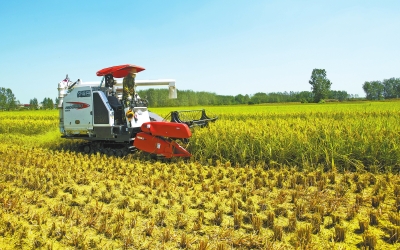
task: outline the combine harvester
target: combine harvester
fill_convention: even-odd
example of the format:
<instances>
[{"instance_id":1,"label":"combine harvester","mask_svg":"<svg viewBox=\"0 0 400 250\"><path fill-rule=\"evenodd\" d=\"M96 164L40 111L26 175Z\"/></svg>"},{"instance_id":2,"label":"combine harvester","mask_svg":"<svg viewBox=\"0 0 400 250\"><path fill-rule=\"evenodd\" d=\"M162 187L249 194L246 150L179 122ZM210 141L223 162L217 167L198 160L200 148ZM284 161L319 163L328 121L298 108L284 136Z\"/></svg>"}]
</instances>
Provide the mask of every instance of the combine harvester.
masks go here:
<instances>
[{"instance_id":1,"label":"combine harvester","mask_svg":"<svg viewBox=\"0 0 400 250\"><path fill-rule=\"evenodd\" d=\"M202 127L207 126L210 121L215 121L217 117L209 118L204 110L173 111L168 115L169 121L149 111L147 100L140 98L135 91L137 86L167 85L169 89L169 98L177 98L177 92L175 86L175 80L166 79L162 80L135 80L136 74L145 69L141 67L128 64L103 69L97 72L97 76L103 76L100 83L89 82L85 83L79 79L74 83L69 80L68 76L58 84L59 100L59 128L63 138L70 139L82 139L88 141L80 147L86 153L104 153L108 155L124 156L131 152L139 150L164 158L179 157L190 157L191 155L188 151L176 142L176 140L187 141L191 136L191 127L198 126ZM123 78L123 81L118 81L114 78Z\"/></svg>"}]
</instances>

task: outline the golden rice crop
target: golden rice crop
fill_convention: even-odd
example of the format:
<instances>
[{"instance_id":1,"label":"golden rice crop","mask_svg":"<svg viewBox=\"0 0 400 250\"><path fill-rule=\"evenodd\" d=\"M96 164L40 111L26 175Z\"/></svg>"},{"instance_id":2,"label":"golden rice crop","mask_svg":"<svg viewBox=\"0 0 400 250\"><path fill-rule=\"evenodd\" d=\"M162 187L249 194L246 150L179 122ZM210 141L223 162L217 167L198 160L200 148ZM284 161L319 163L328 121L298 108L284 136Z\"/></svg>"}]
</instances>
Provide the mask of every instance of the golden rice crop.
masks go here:
<instances>
[{"instance_id":1,"label":"golden rice crop","mask_svg":"<svg viewBox=\"0 0 400 250\"><path fill-rule=\"evenodd\" d=\"M202 249L282 249L313 248L358 249L366 246L379 249L398 249L400 245L398 241L400 201L400 180L396 170L398 159L398 126L395 121L398 116L397 102L387 103L337 105L314 105L211 107L210 111L220 115L220 120L203 129L196 129L188 146L194 157L189 160L175 159L169 162L147 160L139 155L131 155L122 158L82 154L73 150L75 143L61 139L57 128L58 117L55 111L41 112L23 115L17 112L0 112L0 127L7 127L6 123L31 115L31 121L24 129L44 123L46 128L34 134L14 132L1 132L0 138L0 248L95 249L174 249L179 248Z\"/></svg>"},{"instance_id":2,"label":"golden rice crop","mask_svg":"<svg viewBox=\"0 0 400 250\"><path fill-rule=\"evenodd\" d=\"M318 105L278 105L211 107L207 108L208 112L218 114L219 120L207 128L201 129L195 129L192 137L187 147L193 155L193 160L204 164L210 161L230 161L233 165L237 164L241 165L263 163L269 166L277 166L286 165L301 168L322 165L327 169L336 168L344 170L364 169L368 170L372 167L379 170L399 171L400 145L400 124L396 121L400 114L400 102L377 102L375 103L361 103ZM16 140L11 137L17 134L29 136L36 134L46 135L51 138L53 144L66 144L68 149L73 142L65 142L57 137L58 115L57 111L43 111L33 112L26 111L22 112L0 112L1 121L0 126L0 136L7 140ZM160 108L152 110L165 116L171 108Z\"/></svg>"},{"instance_id":3,"label":"golden rice crop","mask_svg":"<svg viewBox=\"0 0 400 250\"><path fill-rule=\"evenodd\" d=\"M323 110L324 106L305 106L304 110L300 112L298 107L292 106L295 112L286 111L278 114L272 107L264 106L265 112L261 114L259 106L256 113L251 112L251 107L247 107L250 114L237 112L237 109L227 110L216 123L205 129L196 130L189 145L190 152L194 152L194 159L205 163L209 159L224 161L229 161L233 164L245 164L261 162L270 166L283 165L296 166L300 168L321 165L327 168L338 168L342 170L368 169L372 166L381 170L399 171L400 143L398 118L400 114L400 102L392 102L382 106L379 102L379 107L387 107L378 110L374 107L370 108L341 105L335 105L336 110ZM240 107L241 111L245 111L245 107ZM217 110L212 110L215 114Z\"/></svg>"},{"instance_id":4,"label":"golden rice crop","mask_svg":"<svg viewBox=\"0 0 400 250\"><path fill-rule=\"evenodd\" d=\"M400 246L392 237L398 224L397 217L400 180L398 175L386 174L324 172L322 168L299 173L296 168L266 169L263 164L252 167L236 167L222 162L212 166L203 165L198 162L185 162L165 163L153 161L141 161L131 156L123 158L109 157L102 155L84 155L74 152L56 151L39 148L31 149L21 146L1 144L0 149L0 168L2 172L0 179L0 247L11 246L15 248L130 248L171 249L187 246L196 249L206 241L212 249L221 244L237 248L264 248L272 245L289 249L307 245L321 248L326 246L351 249L363 244L365 233L376 236L376 246L380 248L396 248ZM359 222L367 220L365 231L361 231ZM361 194L356 187L360 185L364 187ZM323 183L324 189L320 191L318 183ZM335 175L335 183L329 180Z\"/></svg>"}]
</instances>

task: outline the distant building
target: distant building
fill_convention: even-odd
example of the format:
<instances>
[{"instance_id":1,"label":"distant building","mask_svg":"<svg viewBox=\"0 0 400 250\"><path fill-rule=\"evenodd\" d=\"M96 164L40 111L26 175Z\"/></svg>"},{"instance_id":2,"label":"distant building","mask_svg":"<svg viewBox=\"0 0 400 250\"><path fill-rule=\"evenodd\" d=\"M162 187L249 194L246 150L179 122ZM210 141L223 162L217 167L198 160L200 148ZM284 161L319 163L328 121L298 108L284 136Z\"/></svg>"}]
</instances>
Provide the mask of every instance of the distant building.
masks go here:
<instances>
[{"instance_id":1,"label":"distant building","mask_svg":"<svg viewBox=\"0 0 400 250\"><path fill-rule=\"evenodd\" d=\"M30 109L30 106L32 105L28 104L19 104L19 108L28 109ZM42 103L39 103L38 105L38 109L41 109L42 107Z\"/></svg>"}]
</instances>

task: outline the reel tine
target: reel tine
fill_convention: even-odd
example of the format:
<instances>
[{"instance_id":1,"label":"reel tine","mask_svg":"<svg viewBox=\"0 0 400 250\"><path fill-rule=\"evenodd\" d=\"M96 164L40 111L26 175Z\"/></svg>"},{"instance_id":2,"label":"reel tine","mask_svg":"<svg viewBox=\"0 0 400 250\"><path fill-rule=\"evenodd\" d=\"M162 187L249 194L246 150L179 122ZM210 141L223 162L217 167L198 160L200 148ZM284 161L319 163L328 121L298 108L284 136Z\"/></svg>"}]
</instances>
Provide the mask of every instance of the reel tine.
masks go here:
<instances>
[{"instance_id":1,"label":"reel tine","mask_svg":"<svg viewBox=\"0 0 400 250\"><path fill-rule=\"evenodd\" d=\"M171 117L171 122L182 123L186 123L189 127L198 126L202 127L207 126L209 121L214 121L218 119L217 115L211 118L207 115L205 109L201 109L203 110L189 110L173 111L166 117Z\"/></svg>"}]
</instances>

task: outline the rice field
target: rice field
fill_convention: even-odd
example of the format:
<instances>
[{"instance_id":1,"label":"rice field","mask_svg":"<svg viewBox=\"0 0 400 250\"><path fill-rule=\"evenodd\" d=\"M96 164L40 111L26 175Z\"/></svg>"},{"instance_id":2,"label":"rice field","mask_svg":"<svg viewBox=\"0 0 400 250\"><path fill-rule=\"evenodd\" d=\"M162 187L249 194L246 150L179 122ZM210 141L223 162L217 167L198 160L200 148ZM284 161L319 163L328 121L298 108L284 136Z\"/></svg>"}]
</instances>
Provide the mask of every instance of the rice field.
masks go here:
<instances>
[{"instance_id":1,"label":"rice field","mask_svg":"<svg viewBox=\"0 0 400 250\"><path fill-rule=\"evenodd\" d=\"M58 130L58 111L42 111L0 112L0 243L0 249L399 249L400 227L399 131L400 102L364 102L362 103L308 104L207 107L206 111L219 115L219 120L202 129L195 129L193 136L186 146L194 156L186 160L155 161L139 153L120 158L112 156L83 154L77 151L78 142L61 139ZM158 108L151 111L166 117L171 108Z\"/></svg>"}]
</instances>

